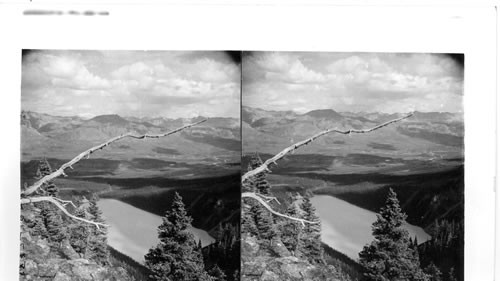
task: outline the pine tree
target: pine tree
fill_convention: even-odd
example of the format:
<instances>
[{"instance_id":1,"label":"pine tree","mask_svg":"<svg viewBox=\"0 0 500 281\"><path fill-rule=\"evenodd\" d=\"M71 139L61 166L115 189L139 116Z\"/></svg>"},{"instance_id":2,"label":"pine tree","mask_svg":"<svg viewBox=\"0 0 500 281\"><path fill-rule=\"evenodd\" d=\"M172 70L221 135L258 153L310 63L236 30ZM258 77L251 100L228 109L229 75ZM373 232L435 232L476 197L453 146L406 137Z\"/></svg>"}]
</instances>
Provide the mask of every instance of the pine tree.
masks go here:
<instances>
[{"instance_id":1,"label":"pine tree","mask_svg":"<svg viewBox=\"0 0 500 281\"><path fill-rule=\"evenodd\" d=\"M291 220L286 219L282 227L281 239L286 248L295 256L300 256L299 251L303 248L302 241L300 238L302 234L302 226L299 222ZM286 211L286 215L293 217L299 217L298 206L292 202L288 207Z\"/></svg>"},{"instance_id":2,"label":"pine tree","mask_svg":"<svg viewBox=\"0 0 500 281\"><path fill-rule=\"evenodd\" d=\"M220 269L218 265L214 265L208 272L209 274L212 278L212 280L217 281L226 281L226 274Z\"/></svg>"},{"instance_id":3,"label":"pine tree","mask_svg":"<svg viewBox=\"0 0 500 281\"><path fill-rule=\"evenodd\" d=\"M47 181L46 186L47 195L54 197L56 197L58 196L59 190L57 186L52 182L48 182Z\"/></svg>"},{"instance_id":4,"label":"pine tree","mask_svg":"<svg viewBox=\"0 0 500 281\"><path fill-rule=\"evenodd\" d=\"M242 224L242 233L257 236L262 243L270 245L272 239L278 235L276 227L275 227L272 215L259 204L252 200L242 202L246 206L242 210L241 218ZM259 193L265 195L270 195L270 186L266 178L266 173L260 173L244 182L243 190ZM249 171L259 167L263 163L260 157L256 153L250 160L248 167Z\"/></svg>"},{"instance_id":5,"label":"pine tree","mask_svg":"<svg viewBox=\"0 0 500 281\"><path fill-rule=\"evenodd\" d=\"M269 195L270 193L270 185L267 180L266 178L266 174L267 173L263 172L256 175L250 179L251 185L249 188L252 191L254 191L264 195ZM264 163L263 162L260 157L256 154L251 158L248 168L249 171L254 169L262 165Z\"/></svg>"},{"instance_id":6,"label":"pine tree","mask_svg":"<svg viewBox=\"0 0 500 281\"><path fill-rule=\"evenodd\" d=\"M258 238L265 244L270 244L272 239L277 236L277 232L274 223L272 215L269 211L262 206L263 205L258 204L253 206L250 212L255 214L255 220L258 234Z\"/></svg>"},{"instance_id":7,"label":"pine tree","mask_svg":"<svg viewBox=\"0 0 500 281\"><path fill-rule=\"evenodd\" d=\"M171 210L166 212L162 223L158 228L160 243L155 247L151 248L145 256L146 266L153 272L152 279L170 281L178 280L197 281L210 280L210 277L204 268L203 259L200 252L196 250L196 242L193 235L187 229L192 220L188 215L181 197L176 191Z\"/></svg>"},{"instance_id":8,"label":"pine tree","mask_svg":"<svg viewBox=\"0 0 500 281\"><path fill-rule=\"evenodd\" d=\"M428 280L428 276L420 269L420 264L417 253L411 247L411 240L408 233L402 226L406 218L400 207L396 193L390 188L385 205L377 215L377 220L373 223L372 228L373 235L375 239L371 244L364 246L363 250L359 253L360 259L360 263L365 269L364 275L370 280Z\"/></svg>"},{"instance_id":9,"label":"pine tree","mask_svg":"<svg viewBox=\"0 0 500 281\"><path fill-rule=\"evenodd\" d=\"M89 245L89 239L91 234L91 230L89 225L83 222L77 221L72 224L69 228L69 241L74 250L78 253L83 257L86 252L90 253ZM88 219L85 211L83 208L79 208L75 211L74 215L78 217Z\"/></svg>"},{"instance_id":10,"label":"pine tree","mask_svg":"<svg viewBox=\"0 0 500 281\"><path fill-rule=\"evenodd\" d=\"M30 228L30 234L33 236L37 236L41 238L48 238L48 234L42 216L38 215L36 215L34 219L33 224Z\"/></svg>"},{"instance_id":11,"label":"pine tree","mask_svg":"<svg viewBox=\"0 0 500 281\"><path fill-rule=\"evenodd\" d=\"M95 261L100 264L105 265L109 264L109 251L107 245L107 228L103 226L98 227L100 228L94 227L91 228L91 233L88 242L87 246L90 251L91 259ZM102 212L97 205L98 197L94 194L90 200L90 204L88 208L88 212L92 221L100 223L105 223L105 220L103 219Z\"/></svg>"},{"instance_id":12,"label":"pine tree","mask_svg":"<svg viewBox=\"0 0 500 281\"><path fill-rule=\"evenodd\" d=\"M40 211L36 213L32 226L30 226L30 233L33 235L48 239L53 247L59 247L64 240L68 237L67 231L59 210L51 204L47 202L41 202L34 205L40 209ZM45 158L39 161L36 173L35 179L38 180L52 173L52 170L49 163ZM51 181L43 184L36 194L44 196L57 196L58 190L56 186Z\"/></svg>"},{"instance_id":13,"label":"pine tree","mask_svg":"<svg viewBox=\"0 0 500 281\"><path fill-rule=\"evenodd\" d=\"M253 236L257 236L258 232L253 213L251 212L251 208L243 208L242 211L242 233L247 234L249 234Z\"/></svg>"},{"instance_id":14,"label":"pine tree","mask_svg":"<svg viewBox=\"0 0 500 281\"><path fill-rule=\"evenodd\" d=\"M319 217L315 213L316 211L310 200L310 196L305 196L300 206L303 212L303 219L308 221L315 222L314 224L308 223L305 224L301 237L303 248L299 249L308 260L313 263L324 263L323 256L323 251L321 243L321 226Z\"/></svg>"},{"instance_id":15,"label":"pine tree","mask_svg":"<svg viewBox=\"0 0 500 281\"><path fill-rule=\"evenodd\" d=\"M63 221L58 211L51 207L47 207L43 209L41 213L44 220L45 227L47 231L47 235L50 241L54 243L54 245L59 246L62 241L67 238L66 228L64 226Z\"/></svg>"},{"instance_id":16,"label":"pine tree","mask_svg":"<svg viewBox=\"0 0 500 281\"><path fill-rule=\"evenodd\" d=\"M45 158L41 160L40 159L35 179L36 178L37 180L43 178L43 177L52 173L52 169L48 161ZM50 196L57 197L59 191L57 187L53 182L50 181L43 184L38 193L42 195L46 195Z\"/></svg>"},{"instance_id":17,"label":"pine tree","mask_svg":"<svg viewBox=\"0 0 500 281\"><path fill-rule=\"evenodd\" d=\"M248 204L250 208L243 208L242 214L243 232L248 233L255 234L263 245L271 245L273 239L278 238L279 234L271 213L261 205L253 201L245 201L244 204ZM246 183L248 190L265 195L270 195L270 186L266 178L266 173L260 173L249 179ZM251 159L247 170L252 170L258 167L263 163L259 156L256 153Z\"/></svg>"},{"instance_id":18,"label":"pine tree","mask_svg":"<svg viewBox=\"0 0 500 281\"><path fill-rule=\"evenodd\" d=\"M442 281L442 274L438 267L433 263L431 262L424 270L425 273L429 275L429 281Z\"/></svg>"},{"instance_id":19,"label":"pine tree","mask_svg":"<svg viewBox=\"0 0 500 281\"><path fill-rule=\"evenodd\" d=\"M36 173L36 179L40 179L47 175L49 175L52 171L51 167L49 163L46 158L43 158L45 159L39 160L39 164Z\"/></svg>"}]
</instances>

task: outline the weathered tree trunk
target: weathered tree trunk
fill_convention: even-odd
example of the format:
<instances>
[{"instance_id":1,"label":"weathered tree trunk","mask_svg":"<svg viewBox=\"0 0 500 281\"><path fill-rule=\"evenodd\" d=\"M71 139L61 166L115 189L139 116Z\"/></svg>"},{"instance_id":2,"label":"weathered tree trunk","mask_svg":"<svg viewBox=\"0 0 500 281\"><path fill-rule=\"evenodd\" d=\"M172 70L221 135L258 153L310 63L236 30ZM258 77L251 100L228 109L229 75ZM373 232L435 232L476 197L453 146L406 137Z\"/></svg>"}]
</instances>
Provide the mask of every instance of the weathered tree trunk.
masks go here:
<instances>
[{"instance_id":1,"label":"weathered tree trunk","mask_svg":"<svg viewBox=\"0 0 500 281\"><path fill-rule=\"evenodd\" d=\"M107 226L107 225L82 218L72 215L65 207L68 203L76 207L71 201L63 200L56 197L46 196L29 196L36 192L42 185L62 175L66 176L64 171L68 168L70 168L85 157L88 159L90 155L96 151L104 148L114 142L127 137L138 139L157 138L165 137L209 120L205 119L198 122L190 124L184 126L165 133L154 135L147 134L141 135L136 135L132 133L129 133L115 137L99 145L93 147L81 153L68 162L63 164L60 168L40 179L32 185L28 187L21 192L21 204L29 204L39 202L49 202L53 204L58 208L66 215L75 220L77 220L94 225L98 228L101 226Z\"/></svg>"}]
</instances>

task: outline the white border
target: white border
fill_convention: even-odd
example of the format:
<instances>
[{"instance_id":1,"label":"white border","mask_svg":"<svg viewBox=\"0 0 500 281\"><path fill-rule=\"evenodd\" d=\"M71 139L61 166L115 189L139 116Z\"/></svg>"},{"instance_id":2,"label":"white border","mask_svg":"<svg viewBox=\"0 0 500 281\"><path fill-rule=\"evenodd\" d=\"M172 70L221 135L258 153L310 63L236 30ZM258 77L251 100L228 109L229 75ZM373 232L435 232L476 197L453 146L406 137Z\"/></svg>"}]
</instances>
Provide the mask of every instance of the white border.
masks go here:
<instances>
[{"instance_id":1,"label":"white border","mask_svg":"<svg viewBox=\"0 0 500 281\"><path fill-rule=\"evenodd\" d=\"M466 220L466 280L493 280L494 264L495 199L494 188L495 162L495 110L496 16L494 6L481 6L454 7L448 6L428 7L342 6L322 5L302 6L297 4L288 6L256 5L184 5L76 6L39 6L31 4L29 9L42 8L48 9L110 11L110 16L21 16L26 5L2 5L0 11L0 92L3 98L0 109L0 119L2 123L2 156L0 162L0 215L1 221L0 258L0 280L16 280L18 276L19 214L20 106L20 52L21 48L60 49L133 49L184 50L252 50L410 52L452 52L465 53L465 88Z\"/></svg>"}]
</instances>

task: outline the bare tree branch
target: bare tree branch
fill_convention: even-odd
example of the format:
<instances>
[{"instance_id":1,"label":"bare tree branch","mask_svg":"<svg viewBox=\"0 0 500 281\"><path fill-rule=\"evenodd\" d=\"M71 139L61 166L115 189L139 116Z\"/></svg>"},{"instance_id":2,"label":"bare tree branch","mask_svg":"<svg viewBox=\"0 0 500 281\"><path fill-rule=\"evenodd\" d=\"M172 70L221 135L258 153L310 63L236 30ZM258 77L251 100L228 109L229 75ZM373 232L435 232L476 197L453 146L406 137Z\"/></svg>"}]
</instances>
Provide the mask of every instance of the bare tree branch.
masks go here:
<instances>
[{"instance_id":1,"label":"bare tree branch","mask_svg":"<svg viewBox=\"0 0 500 281\"><path fill-rule=\"evenodd\" d=\"M40 197L35 197L21 198L21 204L27 204L39 202L49 202L53 204L58 208L65 214L71 218L76 220L95 225L99 230L99 226L107 227L108 225L101 223L92 221L72 215L59 201L68 202L57 198L49 196L38 196Z\"/></svg>"},{"instance_id":2,"label":"bare tree branch","mask_svg":"<svg viewBox=\"0 0 500 281\"><path fill-rule=\"evenodd\" d=\"M73 165L83 159L84 157L89 158L90 154L107 146L114 142L127 137L138 139L154 138L158 138L167 136L207 121L209 119L205 119L198 122L187 125L165 133L154 135L147 134L141 135L137 135L129 133L115 137L99 145L93 147L81 153L71 160L63 165L58 169L50 174L45 176L23 191L21 193L22 197L21 200L21 204L28 204L38 202L49 202L53 204L69 217L86 223L92 224L99 228L99 226L108 226L105 224L92 221L72 215L65 207L68 203L69 204L76 208L75 204L71 201L59 199L55 197L47 196L27 197L27 195L33 194L35 192L45 183L62 175L67 176L64 172L67 168L72 168Z\"/></svg>"},{"instance_id":3,"label":"bare tree branch","mask_svg":"<svg viewBox=\"0 0 500 281\"><path fill-rule=\"evenodd\" d=\"M274 201L278 203L279 204L281 204L277 198L273 196L266 196L262 194L258 193L256 193L256 195L264 199L266 199L266 202L269 202Z\"/></svg>"},{"instance_id":4,"label":"bare tree branch","mask_svg":"<svg viewBox=\"0 0 500 281\"><path fill-rule=\"evenodd\" d=\"M114 142L127 137L138 139L153 138L158 138L167 136L204 122L209 119L205 119L198 122L187 125L165 133L154 135L145 134L143 135L136 135L132 133L129 133L115 137L101 144L91 148L81 153L74 158L68 162L64 164L58 169L50 174L45 176L20 193L25 196L33 193L40 188L43 184L56 178L62 175L66 176L64 171L68 168L72 169L72 165L78 162L85 157L89 158L90 154L107 146Z\"/></svg>"},{"instance_id":5,"label":"bare tree branch","mask_svg":"<svg viewBox=\"0 0 500 281\"><path fill-rule=\"evenodd\" d=\"M64 206L67 206L65 205L70 204L76 209L77 207L72 201L68 200L63 200L59 198L55 197L52 197L59 202Z\"/></svg>"},{"instance_id":6,"label":"bare tree branch","mask_svg":"<svg viewBox=\"0 0 500 281\"><path fill-rule=\"evenodd\" d=\"M341 134L362 133L368 133L404 119L411 117L413 113L404 116L384 123L376 126L372 128L368 129L356 130L358 129L340 130L335 128L322 131L305 140L301 141L290 146L286 148L271 158L267 160L261 165L253 170L249 171L243 175L241 180L243 182L256 175L265 171L270 171L269 168L271 164L276 164L276 162L282 158L287 154L297 149L302 146L306 145L310 143L314 140L322 136L332 132Z\"/></svg>"},{"instance_id":7,"label":"bare tree branch","mask_svg":"<svg viewBox=\"0 0 500 281\"><path fill-rule=\"evenodd\" d=\"M265 171L270 172L269 168L271 164L278 165L275 163L287 154L296 150L297 149L310 143L316 139L331 132L342 134L361 133L368 133L410 117L414 114L411 113L400 118L394 119L376 126L372 128L359 130L358 129L340 130L335 128L322 131L307 139L294 144L286 148L274 156L270 158L258 167L244 174L241 179L243 185L247 184L247 180L256 175ZM276 198L264 196L255 192L242 192L242 198L252 198L256 200L272 213L278 216L301 222L302 224L307 223L314 224L320 222L313 222L302 219L289 216L283 214L273 210L262 198L267 199L278 201Z\"/></svg>"},{"instance_id":8,"label":"bare tree branch","mask_svg":"<svg viewBox=\"0 0 500 281\"><path fill-rule=\"evenodd\" d=\"M245 192L243 193L242 194L242 198L251 198L257 201L272 213L278 216L293 220L298 221L302 223L302 225L305 225L305 223L314 224L316 224L320 222L315 222L302 219L289 216L278 212L274 210L269 206L267 202L262 199L257 193L251 192Z\"/></svg>"}]
</instances>

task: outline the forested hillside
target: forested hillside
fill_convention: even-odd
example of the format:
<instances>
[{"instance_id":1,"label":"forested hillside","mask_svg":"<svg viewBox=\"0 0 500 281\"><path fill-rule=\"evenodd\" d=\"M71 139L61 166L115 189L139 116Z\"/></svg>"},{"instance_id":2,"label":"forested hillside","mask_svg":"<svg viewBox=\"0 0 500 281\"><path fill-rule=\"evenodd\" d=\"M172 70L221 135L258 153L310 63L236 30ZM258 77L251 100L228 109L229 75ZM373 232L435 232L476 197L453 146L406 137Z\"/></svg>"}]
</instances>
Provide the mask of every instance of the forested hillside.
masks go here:
<instances>
[{"instance_id":1,"label":"forested hillside","mask_svg":"<svg viewBox=\"0 0 500 281\"><path fill-rule=\"evenodd\" d=\"M357 274L352 272L350 265L345 263L343 259L330 254L325 256L320 236L321 225L308 196L300 196L296 197L289 194L287 200L280 200L282 206L279 208L286 211L282 214L295 218L299 218L309 222L304 224L300 222L281 217L275 216L260 203L247 199L243 200L242 223L241 229L242 237L242 255L241 259L242 280L293 280L357 280ZM264 198L273 198L273 194L267 181L265 173L259 173L244 183L242 192L250 192L258 194ZM248 171L253 170L262 165L262 161L258 156L254 156L249 164ZM276 207L277 202L267 201L271 206Z\"/></svg>"},{"instance_id":2,"label":"forested hillside","mask_svg":"<svg viewBox=\"0 0 500 281\"><path fill-rule=\"evenodd\" d=\"M96 203L98 197L94 196L89 200L82 198L74 198L73 204L67 205L69 211L79 218L100 224L93 225L83 221L75 220L69 217L50 202L43 202L21 205L21 245L20 279L25 280L134 280L132 274L118 264L113 264L107 245L106 228L102 214ZM58 199L59 188L51 181L45 183L36 193L40 196L47 196ZM47 161L40 161L36 174L38 180L54 172Z\"/></svg>"}]
</instances>

